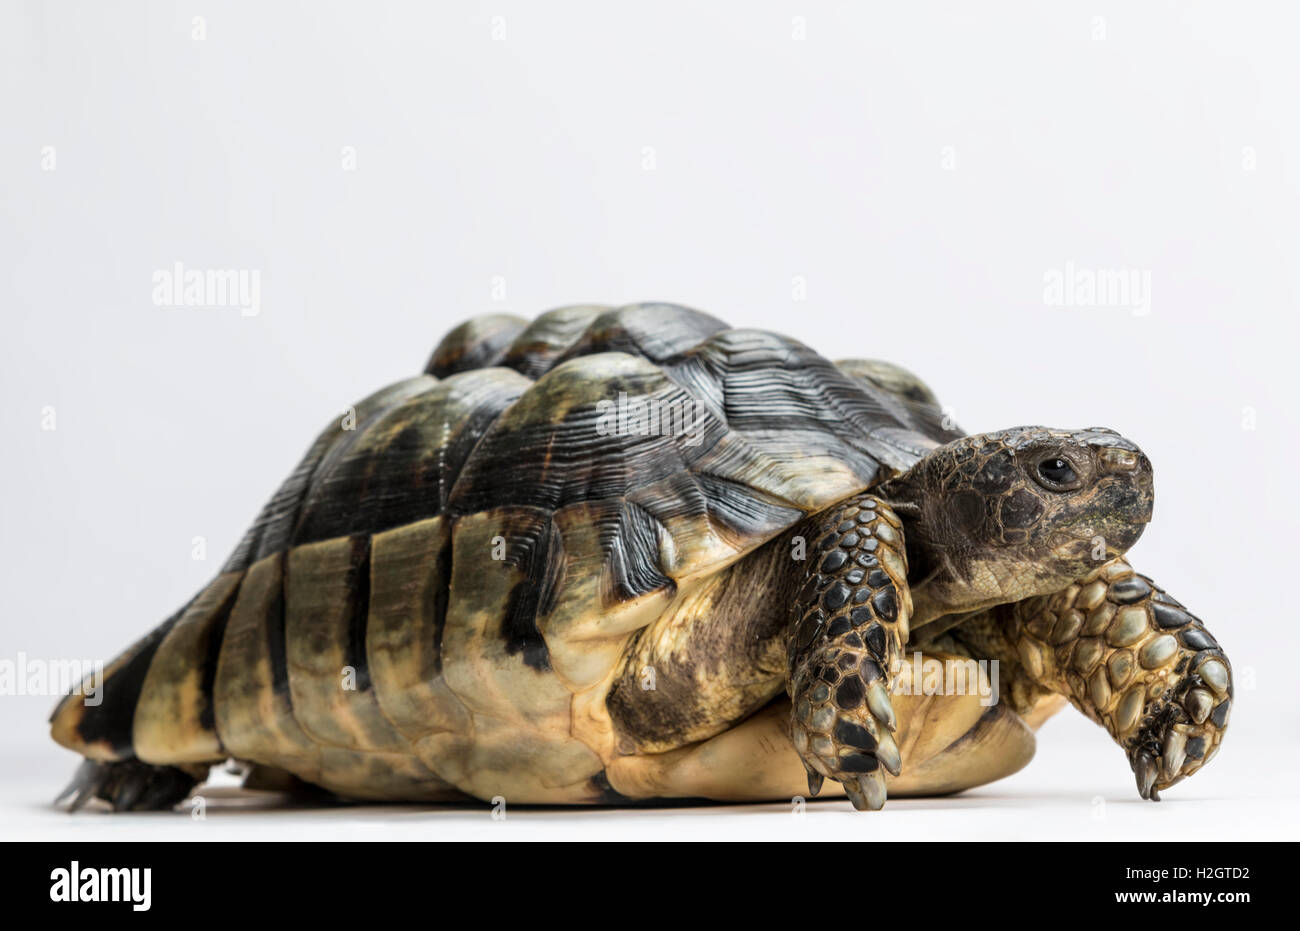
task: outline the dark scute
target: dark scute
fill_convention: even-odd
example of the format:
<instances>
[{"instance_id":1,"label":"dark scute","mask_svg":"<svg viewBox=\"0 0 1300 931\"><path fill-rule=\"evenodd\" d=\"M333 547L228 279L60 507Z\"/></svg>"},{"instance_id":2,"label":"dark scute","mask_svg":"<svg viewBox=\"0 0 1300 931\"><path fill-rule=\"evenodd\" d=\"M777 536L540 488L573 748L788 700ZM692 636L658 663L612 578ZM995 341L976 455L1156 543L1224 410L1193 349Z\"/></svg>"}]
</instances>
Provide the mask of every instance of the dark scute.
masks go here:
<instances>
[{"instance_id":1,"label":"dark scute","mask_svg":"<svg viewBox=\"0 0 1300 931\"><path fill-rule=\"evenodd\" d=\"M631 599L650 592L675 586L671 579L662 573L660 564L659 534L667 532L660 522L645 510L630 501L620 507L617 523L602 528L602 543L607 554L607 565L612 587L611 596L616 600Z\"/></svg>"},{"instance_id":2,"label":"dark scute","mask_svg":"<svg viewBox=\"0 0 1300 931\"><path fill-rule=\"evenodd\" d=\"M851 710L857 707L862 702L865 693L861 680L856 677L847 677L838 687L835 693L835 705L844 710Z\"/></svg>"},{"instance_id":3,"label":"dark scute","mask_svg":"<svg viewBox=\"0 0 1300 931\"><path fill-rule=\"evenodd\" d=\"M287 664L286 611L287 570L288 560L282 554L276 556L280 583L274 591L273 600L267 609L265 628L267 637L267 646L273 692L292 706L292 699Z\"/></svg>"},{"instance_id":4,"label":"dark scute","mask_svg":"<svg viewBox=\"0 0 1300 931\"><path fill-rule=\"evenodd\" d=\"M1038 496L1026 489L1021 488L1002 501L1001 508L1001 517L1004 527L1011 529L1018 529L1030 527L1038 521L1044 510L1044 504Z\"/></svg>"},{"instance_id":5,"label":"dark scute","mask_svg":"<svg viewBox=\"0 0 1300 931\"><path fill-rule=\"evenodd\" d=\"M1170 629L1181 627L1191 622L1192 617L1180 609L1153 601L1151 607L1155 621L1161 628Z\"/></svg>"},{"instance_id":6,"label":"dark scute","mask_svg":"<svg viewBox=\"0 0 1300 931\"><path fill-rule=\"evenodd\" d=\"M950 501L950 509L957 527L967 533L980 530L984 524L986 512L986 498L978 493L968 490L958 490L952 494Z\"/></svg>"},{"instance_id":7,"label":"dark scute","mask_svg":"<svg viewBox=\"0 0 1300 931\"><path fill-rule=\"evenodd\" d=\"M872 599L872 604L881 618L888 622L896 621L898 610L898 603L894 589L890 587L876 593Z\"/></svg>"},{"instance_id":8,"label":"dark scute","mask_svg":"<svg viewBox=\"0 0 1300 931\"><path fill-rule=\"evenodd\" d=\"M851 593L849 587L842 582L836 581L827 591L823 597L823 603L828 610L835 611L842 607L847 601Z\"/></svg>"},{"instance_id":9,"label":"dark scute","mask_svg":"<svg viewBox=\"0 0 1300 931\"><path fill-rule=\"evenodd\" d=\"M876 739L865 727L847 720L840 720L834 728L833 735L837 741L860 750L867 751L875 750L877 744Z\"/></svg>"},{"instance_id":10,"label":"dark scute","mask_svg":"<svg viewBox=\"0 0 1300 931\"><path fill-rule=\"evenodd\" d=\"M1135 576L1115 582L1110 586L1109 595L1111 600L1120 604L1127 604L1137 602L1151 593L1151 586L1141 577Z\"/></svg>"},{"instance_id":11,"label":"dark scute","mask_svg":"<svg viewBox=\"0 0 1300 931\"><path fill-rule=\"evenodd\" d=\"M886 650L886 639L884 629L879 625L874 625L866 630L866 640L867 644L871 650L877 657L884 658Z\"/></svg>"},{"instance_id":12,"label":"dark scute","mask_svg":"<svg viewBox=\"0 0 1300 931\"><path fill-rule=\"evenodd\" d=\"M1219 648L1217 642L1205 630L1193 627L1181 632L1179 638L1186 648L1196 651Z\"/></svg>"},{"instance_id":13,"label":"dark scute","mask_svg":"<svg viewBox=\"0 0 1300 931\"><path fill-rule=\"evenodd\" d=\"M1018 474L1014 457L1010 451L1000 451L989 458L972 480L972 484L976 491L983 494L993 494L1008 489Z\"/></svg>"},{"instance_id":14,"label":"dark scute","mask_svg":"<svg viewBox=\"0 0 1300 931\"><path fill-rule=\"evenodd\" d=\"M1211 719L1215 726L1222 728L1226 724L1231 702L1226 699L1215 707L1211 715Z\"/></svg>"},{"instance_id":15,"label":"dark scute","mask_svg":"<svg viewBox=\"0 0 1300 931\"><path fill-rule=\"evenodd\" d=\"M658 363L679 355L710 336L727 328L725 323L709 315L683 306L666 303L642 303L608 310L595 317L581 337L560 357L557 363L582 355L614 351L637 355Z\"/></svg>"},{"instance_id":16,"label":"dark scute","mask_svg":"<svg viewBox=\"0 0 1300 931\"><path fill-rule=\"evenodd\" d=\"M878 760L873 755L856 753L838 757L839 767L843 772L860 773L866 773L875 772L879 765Z\"/></svg>"},{"instance_id":17,"label":"dark scute","mask_svg":"<svg viewBox=\"0 0 1300 931\"><path fill-rule=\"evenodd\" d=\"M429 381L422 391L386 406L351 431L343 431L312 479L292 540L295 545L359 533L376 533L441 514L470 455L500 414L528 388L528 382L516 374L497 369L458 374L440 382Z\"/></svg>"},{"instance_id":18,"label":"dark scute","mask_svg":"<svg viewBox=\"0 0 1300 931\"><path fill-rule=\"evenodd\" d=\"M822 562L820 567L822 572L833 572L841 567L848 559L848 554L844 551L839 549L835 549L827 555Z\"/></svg>"},{"instance_id":19,"label":"dark scute","mask_svg":"<svg viewBox=\"0 0 1300 931\"><path fill-rule=\"evenodd\" d=\"M539 672L551 669L549 651L537 625L537 617L546 615L553 608L563 583L564 551L561 536L549 518L533 512L511 512L500 531L506 542L506 564L522 571L527 576L513 587L508 598L501 629L507 652L512 655L521 654L525 664Z\"/></svg>"},{"instance_id":20,"label":"dark scute","mask_svg":"<svg viewBox=\"0 0 1300 931\"><path fill-rule=\"evenodd\" d=\"M810 647L821 628L824 617L819 611L809 614L802 622L798 628L795 644L797 650L801 652Z\"/></svg>"},{"instance_id":21,"label":"dark scute","mask_svg":"<svg viewBox=\"0 0 1300 931\"><path fill-rule=\"evenodd\" d=\"M199 723L206 730L215 732L215 685L219 658L226 628L243 580L242 577L217 608L212 619L204 629L203 659L200 669L200 696L203 703L199 713Z\"/></svg>"},{"instance_id":22,"label":"dark scute","mask_svg":"<svg viewBox=\"0 0 1300 931\"><path fill-rule=\"evenodd\" d=\"M496 363L527 324L522 318L506 315L484 315L469 319L451 330L436 347L426 365L425 373L440 378L464 371L491 366Z\"/></svg>"},{"instance_id":23,"label":"dark scute","mask_svg":"<svg viewBox=\"0 0 1300 931\"><path fill-rule=\"evenodd\" d=\"M611 308L601 305L574 305L554 309L538 316L516 337L499 361L499 365L512 368L534 381L555 365L560 358L581 338L593 321L602 313Z\"/></svg>"},{"instance_id":24,"label":"dark scute","mask_svg":"<svg viewBox=\"0 0 1300 931\"><path fill-rule=\"evenodd\" d=\"M370 535L358 534L351 538L351 551L346 583L348 601L347 608L347 633L344 662L355 670L355 684L357 692L366 692L372 688L366 645L366 637L369 615L370 589Z\"/></svg>"}]
</instances>

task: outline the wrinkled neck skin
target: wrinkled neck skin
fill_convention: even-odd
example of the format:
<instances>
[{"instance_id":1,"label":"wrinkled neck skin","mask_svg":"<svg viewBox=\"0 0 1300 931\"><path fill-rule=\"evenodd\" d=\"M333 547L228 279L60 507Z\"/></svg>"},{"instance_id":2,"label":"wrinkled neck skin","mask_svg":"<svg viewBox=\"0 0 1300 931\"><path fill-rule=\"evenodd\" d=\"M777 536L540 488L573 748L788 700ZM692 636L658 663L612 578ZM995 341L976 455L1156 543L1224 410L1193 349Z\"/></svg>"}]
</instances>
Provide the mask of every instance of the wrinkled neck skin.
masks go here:
<instances>
[{"instance_id":1,"label":"wrinkled neck skin","mask_svg":"<svg viewBox=\"0 0 1300 931\"><path fill-rule=\"evenodd\" d=\"M987 560L968 564L969 577L961 575L955 567L943 566L928 578L918 578L912 581L913 612L912 629L917 629L943 618L942 628L926 629L926 636L937 636L945 629L959 623L964 616L996 606L1058 591L1069 583L1055 574L1043 572L1033 565L1009 561Z\"/></svg>"},{"instance_id":2,"label":"wrinkled neck skin","mask_svg":"<svg viewBox=\"0 0 1300 931\"><path fill-rule=\"evenodd\" d=\"M927 528L927 518L923 513L914 515L905 504L902 512L913 606L911 626L914 631L941 618L951 618L954 625L962 615L1059 589L1063 583L1053 574L1039 570L1032 560L1013 559L1009 553L983 551L972 541L959 536L949 540L936 540ZM941 522L944 516L937 514L928 517ZM926 634L936 635L941 631L935 630Z\"/></svg>"}]
</instances>

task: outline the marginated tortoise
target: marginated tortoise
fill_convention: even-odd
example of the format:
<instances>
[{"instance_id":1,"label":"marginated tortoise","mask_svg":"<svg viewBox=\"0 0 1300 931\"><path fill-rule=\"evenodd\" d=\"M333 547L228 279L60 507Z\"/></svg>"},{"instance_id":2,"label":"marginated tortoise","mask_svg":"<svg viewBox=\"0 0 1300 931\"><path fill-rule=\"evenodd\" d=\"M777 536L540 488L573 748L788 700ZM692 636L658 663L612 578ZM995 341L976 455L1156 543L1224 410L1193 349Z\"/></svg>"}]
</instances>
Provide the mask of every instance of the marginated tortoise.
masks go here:
<instances>
[{"instance_id":1,"label":"marginated tortoise","mask_svg":"<svg viewBox=\"0 0 1300 931\"><path fill-rule=\"evenodd\" d=\"M1146 799L1198 770L1218 751L1233 694L1227 658L1199 620L1122 558L1152 515L1152 466L1137 446L1110 430L1021 427L968 437L949 422L928 387L902 368L878 361L830 362L797 341L668 304L561 307L530 322L502 314L471 319L446 335L422 374L378 391L326 429L265 508L217 576L181 609L106 667L97 705L70 694L52 715L53 738L86 758L68 791L73 808L94 796L121 810L172 807L226 759L246 763L260 784L306 783L355 800L501 799L514 803L621 803L652 798L783 799L823 790L846 793L857 809L878 809L892 795L947 794L1008 776L1032 758L1037 725L1067 702L1107 729L1126 754Z\"/></svg>"}]
</instances>

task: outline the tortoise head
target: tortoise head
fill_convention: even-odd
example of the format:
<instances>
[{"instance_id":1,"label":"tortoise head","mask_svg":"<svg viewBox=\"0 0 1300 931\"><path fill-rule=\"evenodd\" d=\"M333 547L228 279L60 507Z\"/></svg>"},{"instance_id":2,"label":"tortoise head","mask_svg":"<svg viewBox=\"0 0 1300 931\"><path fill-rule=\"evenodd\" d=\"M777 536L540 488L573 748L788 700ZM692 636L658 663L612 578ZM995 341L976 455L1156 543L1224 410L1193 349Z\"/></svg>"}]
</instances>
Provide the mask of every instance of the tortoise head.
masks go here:
<instances>
[{"instance_id":1,"label":"tortoise head","mask_svg":"<svg viewBox=\"0 0 1300 931\"><path fill-rule=\"evenodd\" d=\"M1104 427L1076 431L1023 427L966 437L933 450L906 473L886 483L878 493L903 517L915 609L913 627L943 615L961 613L1060 590L1106 561L1124 553L1139 537L1152 514L1153 491L1151 463L1136 445Z\"/></svg>"}]
</instances>

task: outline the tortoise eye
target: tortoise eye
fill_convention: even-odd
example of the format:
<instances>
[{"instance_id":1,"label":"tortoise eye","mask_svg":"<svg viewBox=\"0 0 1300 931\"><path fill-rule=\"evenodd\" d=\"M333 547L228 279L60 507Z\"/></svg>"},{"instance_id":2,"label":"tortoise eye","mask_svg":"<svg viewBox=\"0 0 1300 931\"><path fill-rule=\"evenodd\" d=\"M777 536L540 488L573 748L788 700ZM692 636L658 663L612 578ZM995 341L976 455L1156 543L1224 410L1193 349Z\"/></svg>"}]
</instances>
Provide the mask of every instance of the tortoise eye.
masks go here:
<instances>
[{"instance_id":1,"label":"tortoise eye","mask_svg":"<svg viewBox=\"0 0 1300 931\"><path fill-rule=\"evenodd\" d=\"M1068 486L1078 481L1078 475L1068 461L1060 457L1050 457L1040 462L1037 468L1038 476L1050 487Z\"/></svg>"}]
</instances>

